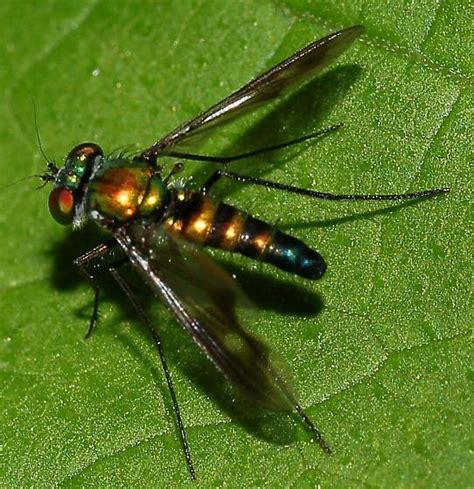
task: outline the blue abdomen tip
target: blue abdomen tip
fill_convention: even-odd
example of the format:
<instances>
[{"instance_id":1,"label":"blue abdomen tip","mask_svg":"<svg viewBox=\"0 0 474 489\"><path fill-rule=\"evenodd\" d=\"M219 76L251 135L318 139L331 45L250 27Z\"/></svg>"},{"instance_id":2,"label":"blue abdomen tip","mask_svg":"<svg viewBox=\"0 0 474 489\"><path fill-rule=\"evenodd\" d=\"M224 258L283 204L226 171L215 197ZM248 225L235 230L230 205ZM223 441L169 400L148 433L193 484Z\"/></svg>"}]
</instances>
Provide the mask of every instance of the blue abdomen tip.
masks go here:
<instances>
[{"instance_id":1,"label":"blue abdomen tip","mask_svg":"<svg viewBox=\"0 0 474 489\"><path fill-rule=\"evenodd\" d=\"M297 273L302 276L306 278L313 279L319 279L325 272L327 267L325 262L321 255L315 251L305 246L300 256L298 266L299 270Z\"/></svg>"},{"instance_id":2,"label":"blue abdomen tip","mask_svg":"<svg viewBox=\"0 0 474 489\"><path fill-rule=\"evenodd\" d=\"M301 240L276 230L273 241L265 258L265 260L281 269L309 279L318 279L323 275L326 269L326 263L319 253L307 246Z\"/></svg>"}]
</instances>

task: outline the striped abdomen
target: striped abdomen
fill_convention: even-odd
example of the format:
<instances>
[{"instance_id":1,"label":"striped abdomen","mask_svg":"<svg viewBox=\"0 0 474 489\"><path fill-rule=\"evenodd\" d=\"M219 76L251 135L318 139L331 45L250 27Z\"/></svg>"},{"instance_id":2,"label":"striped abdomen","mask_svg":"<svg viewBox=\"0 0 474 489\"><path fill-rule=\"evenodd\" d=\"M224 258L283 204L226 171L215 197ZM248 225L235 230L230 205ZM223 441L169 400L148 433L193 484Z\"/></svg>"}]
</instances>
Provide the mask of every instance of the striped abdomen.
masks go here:
<instances>
[{"instance_id":1,"label":"striped abdomen","mask_svg":"<svg viewBox=\"0 0 474 489\"><path fill-rule=\"evenodd\" d=\"M201 193L182 190L174 190L175 209L172 216L168 220L168 224L174 232L178 232L184 239L203 245L234 252L272 264L283 270L300 275L306 278L316 279L321 277L325 271L326 265L323 259L318 253L307 246L300 240L279 231L267 223L240 211L234 207L221 202L215 202Z\"/></svg>"}]
</instances>

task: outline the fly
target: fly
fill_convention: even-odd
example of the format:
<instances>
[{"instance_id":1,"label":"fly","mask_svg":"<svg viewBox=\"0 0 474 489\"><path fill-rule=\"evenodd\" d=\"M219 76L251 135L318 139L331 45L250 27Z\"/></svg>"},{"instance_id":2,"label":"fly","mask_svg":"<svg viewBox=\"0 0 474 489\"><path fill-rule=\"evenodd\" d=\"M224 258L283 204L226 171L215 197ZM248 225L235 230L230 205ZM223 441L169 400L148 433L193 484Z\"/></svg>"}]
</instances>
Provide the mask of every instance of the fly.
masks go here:
<instances>
[{"instance_id":1,"label":"fly","mask_svg":"<svg viewBox=\"0 0 474 489\"><path fill-rule=\"evenodd\" d=\"M55 183L48 200L50 212L58 223L78 228L90 220L109 231L111 239L76 259L75 264L94 289L94 302L87 337L92 334L97 324L100 293L97 277L98 268L105 268L121 287L152 336L160 357L173 405L183 451L191 478L196 476L184 425L160 338L139 300L119 271L122 264L130 263L147 284L225 377L251 399L267 409L296 413L325 452L331 452L320 431L302 409L281 371L272 360L269 347L246 330L236 314L238 304L245 302L245 296L233 279L208 256L200 251L199 247L213 247L247 256L308 279L319 279L326 270L325 261L319 253L298 239L232 206L209 197L209 190L223 177L234 181L326 200L367 200L390 201L418 198L448 192L445 187L402 194L382 195L340 195L311 190L228 171L224 165L261 153L283 148L337 130L340 124L281 144L228 157L191 154L182 149L198 135L281 95L319 70L346 50L364 30L362 26L353 26L315 41L283 61L195 118L183 124L133 158L107 158L96 143L82 143L70 151L61 169L50 162L42 181ZM176 163L170 174L163 178L159 159L164 156L223 165L196 191L172 185L172 176L182 170L183 163ZM115 249L120 249L124 257L116 261Z\"/></svg>"}]
</instances>

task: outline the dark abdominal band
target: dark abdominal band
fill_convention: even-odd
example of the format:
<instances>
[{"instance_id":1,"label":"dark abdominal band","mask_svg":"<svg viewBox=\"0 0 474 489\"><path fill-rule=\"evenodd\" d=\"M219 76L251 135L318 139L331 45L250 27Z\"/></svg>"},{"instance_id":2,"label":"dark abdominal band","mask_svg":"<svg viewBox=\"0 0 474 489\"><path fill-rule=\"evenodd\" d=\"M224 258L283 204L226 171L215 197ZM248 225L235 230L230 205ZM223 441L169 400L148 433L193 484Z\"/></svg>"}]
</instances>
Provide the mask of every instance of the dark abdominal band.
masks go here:
<instances>
[{"instance_id":1,"label":"dark abdominal band","mask_svg":"<svg viewBox=\"0 0 474 489\"><path fill-rule=\"evenodd\" d=\"M235 208L219 201L216 208L209 233L204 244L209 246L233 251L252 258L269 263L285 271L310 279L318 279L323 275L326 269L326 265L321 255L300 240L277 230L265 222L243 213ZM235 236L233 242L229 244L229 229Z\"/></svg>"}]
</instances>

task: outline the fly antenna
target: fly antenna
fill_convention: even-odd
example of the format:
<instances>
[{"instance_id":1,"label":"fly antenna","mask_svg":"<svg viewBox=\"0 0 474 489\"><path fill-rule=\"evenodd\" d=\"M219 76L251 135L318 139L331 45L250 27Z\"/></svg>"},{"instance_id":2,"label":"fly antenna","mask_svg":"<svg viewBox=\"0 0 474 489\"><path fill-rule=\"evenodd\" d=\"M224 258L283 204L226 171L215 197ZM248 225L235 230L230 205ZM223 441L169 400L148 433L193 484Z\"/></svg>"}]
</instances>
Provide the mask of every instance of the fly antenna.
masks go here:
<instances>
[{"instance_id":1,"label":"fly antenna","mask_svg":"<svg viewBox=\"0 0 474 489\"><path fill-rule=\"evenodd\" d=\"M54 182L56 176L58 172L58 169L52 159L48 156L44 150L40 136L37 118L37 112L36 105L34 99L32 100L33 106L34 118L35 132L39 150L42 156L46 163L47 168L46 172L40 175L35 175L26 178L40 178L43 182L35 189L37 190L43 188L46 184L50 182Z\"/></svg>"},{"instance_id":2,"label":"fly antenna","mask_svg":"<svg viewBox=\"0 0 474 489\"><path fill-rule=\"evenodd\" d=\"M46 174L38 175L33 175L30 177L28 178L40 178L42 181L42 183L38 186L34 189L37 190L41 189L46 186L46 184L50 182L54 182L55 178L53 175L45 173Z\"/></svg>"},{"instance_id":3,"label":"fly antenna","mask_svg":"<svg viewBox=\"0 0 474 489\"><path fill-rule=\"evenodd\" d=\"M37 190L43 188L46 184L50 182L54 182L56 176L58 172L58 169L54 163L47 155L44 150L42 145L38 127L37 118L37 114L36 105L33 99L32 103L33 103L34 118L35 130L37 141L40 152L42 156L46 162L47 166L45 173L32 175L21 178L13 182L6 185L0 187L0 191L16 185L19 183L32 178L38 178L43 182L36 188Z\"/></svg>"},{"instance_id":4,"label":"fly antenna","mask_svg":"<svg viewBox=\"0 0 474 489\"><path fill-rule=\"evenodd\" d=\"M11 187L17 185L17 184L29 179L34 178L38 178L38 177L42 178L42 176L40 175L31 175L19 179L15 181L0 187L0 190L3 190Z\"/></svg>"},{"instance_id":5,"label":"fly antenna","mask_svg":"<svg viewBox=\"0 0 474 489\"><path fill-rule=\"evenodd\" d=\"M46 162L49 164L52 160L48 157L43 148L40 136L37 120L37 113L35 101L33 100L34 119L35 129L36 136L39 149L41 154Z\"/></svg>"}]
</instances>

